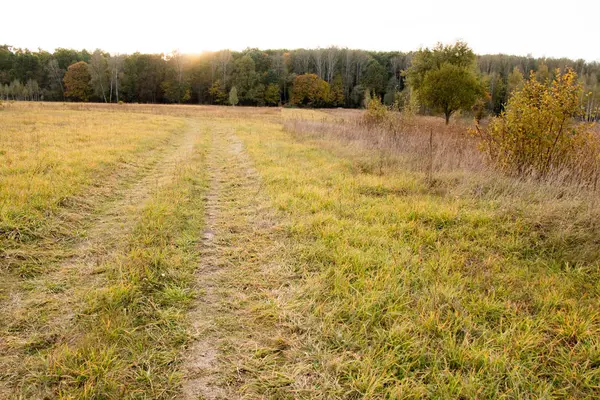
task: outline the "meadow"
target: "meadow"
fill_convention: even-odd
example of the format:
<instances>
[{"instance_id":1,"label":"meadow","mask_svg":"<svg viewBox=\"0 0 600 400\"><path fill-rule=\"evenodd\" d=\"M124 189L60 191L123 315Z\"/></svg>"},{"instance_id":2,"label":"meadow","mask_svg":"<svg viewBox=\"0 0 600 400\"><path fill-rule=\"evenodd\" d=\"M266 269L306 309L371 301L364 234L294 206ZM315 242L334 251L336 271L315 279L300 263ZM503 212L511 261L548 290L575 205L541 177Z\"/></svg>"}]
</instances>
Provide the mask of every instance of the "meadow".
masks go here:
<instances>
[{"instance_id":1,"label":"meadow","mask_svg":"<svg viewBox=\"0 0 600 400\"><path fill-rule=\"evenodd\" d=\"M596 188L574 183L559 175L544 180L507 177L490 167L467 132L473 121L458 117L447 127L441 118L397 114L394 126L385 128L364 124L364 111L201 106L64 104L4 102L0 120L0 398L179 398L366 399L391 398L596 398L600 396L600 207Z\"/></svg>"}]
</instances>

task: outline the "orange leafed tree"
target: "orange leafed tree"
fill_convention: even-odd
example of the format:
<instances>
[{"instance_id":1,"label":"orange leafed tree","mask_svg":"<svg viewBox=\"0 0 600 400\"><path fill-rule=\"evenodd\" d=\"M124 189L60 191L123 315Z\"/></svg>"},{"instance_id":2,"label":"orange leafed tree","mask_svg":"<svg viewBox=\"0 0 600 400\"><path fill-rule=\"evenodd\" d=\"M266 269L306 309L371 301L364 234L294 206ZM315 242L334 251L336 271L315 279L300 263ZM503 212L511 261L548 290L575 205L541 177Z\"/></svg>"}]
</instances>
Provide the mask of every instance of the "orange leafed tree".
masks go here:
<instances>
[{"instance_id":1,"label":"orange leafed tree","mask_svg":"<svg viewBox=\"0 0 600 400\"><path fill-rule=\"evenodd\" d=\"M292 94L290 102L294 105L300 106L317 107L325 106L328 102L330 89L328 83L314 74L304 74L296 77L294 81Z\"/></svg>"},{"instance_id":2,"label":"orange leafed tree","mask_svg":"<svg viewBox=\"0 0 600 400\"><path fill-rule=\"evenodd\" d=\"M64 76L65 96L77 100L84 101L88 100L92 90L90 84L91 76L88 70L88 64L82 61L80 61L69 66Z\"/></svg>"}]
</instances>

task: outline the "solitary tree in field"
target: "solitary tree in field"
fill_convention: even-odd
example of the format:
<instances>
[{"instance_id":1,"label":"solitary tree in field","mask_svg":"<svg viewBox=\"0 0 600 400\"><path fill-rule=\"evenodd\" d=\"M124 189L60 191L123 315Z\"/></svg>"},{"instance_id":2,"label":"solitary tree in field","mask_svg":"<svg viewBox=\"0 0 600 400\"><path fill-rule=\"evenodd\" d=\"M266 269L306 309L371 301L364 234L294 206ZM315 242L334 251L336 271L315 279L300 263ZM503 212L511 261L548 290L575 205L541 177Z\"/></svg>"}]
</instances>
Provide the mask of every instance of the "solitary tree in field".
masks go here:
<instances>
[{"instance_id":1,"label":"solitary tree in field","mask_svg":"<svg viewBox=\"0 0 600 400\"><path fill-rule=\"evenodd\" d=\"M465 42L458 42L453 45L445 45L439 44L432 50L427 48L419 50L413 58L412 65L407 73L409 83L415 91L418 98L423 104L443 113L448 124L452 114L457 111L470 109L484 93L483 85L475 71L475 55Z\"/></svg>"},{"instance_id":2,"label":"solitary tree in field","mask_svg":"<svg viewBox=\"0 0 600 400\"><path fill-rule=\"evenodd\" d=\"M452 114L456 111L461 109L466 110L470 109L481 96L483 92L481 84L476 76L468 70L449 63L444 63L440 68L429 71L425 76L423 83L418 93L423 102L433 108L443 112L447 125Z\"/></svg>"},{"instance_id":3,"label":"solitary tree in field","mask_svg":"<svg viewBox=\"0 0 600 400\"><path fill-rule=\"evenodd\" d=\"M229 96L229 103L233 106L237 105L239 101L237 94L237 90L235 86L233 86L230 91Z\"/></svg>"},{"instance_id":4,"label":"solitary tree in field","mask_svg":"<svg viewBox=\"0 0 600 400\"><path fill-rule=\"evenodd\" d=\"M69 97L76 100L87 101L92 90L90 83L91 77L88 68L88 64L82 61L80 61L69 66L64 76L65 96Z\"/></svg>"}]
</instances>

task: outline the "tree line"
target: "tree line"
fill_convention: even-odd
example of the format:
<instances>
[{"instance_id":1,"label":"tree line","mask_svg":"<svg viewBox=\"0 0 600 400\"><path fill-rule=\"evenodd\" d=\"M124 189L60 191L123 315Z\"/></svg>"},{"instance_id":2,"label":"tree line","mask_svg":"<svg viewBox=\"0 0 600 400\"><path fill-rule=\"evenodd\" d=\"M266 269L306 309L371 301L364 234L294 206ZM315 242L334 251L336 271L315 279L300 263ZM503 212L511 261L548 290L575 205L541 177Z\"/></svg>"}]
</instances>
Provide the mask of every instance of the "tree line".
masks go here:
<instances>
[{"instance_id":1,"label":"tree line","mask_svg":"<svg viewBox=\"0 0 600 400\"><path fill-rule=\"evenodd\" d=\"M258 106L294 105L320 107L362 107L368 98L377 97L386 105L401 108L411 106L412 91L410 73L415 59L423 58L423 50L412 52L381 52L332 47L326 48L286 50L262 50L250 48L240 52L227 50L198 54L183 54L176 51L169 54L111 54L101 50L90 51L59 48L52 52L40 50L34 51L3 45L0 49L0 98L20 100L119 102L144 103L229 104L235 98L235 104ZM511 93L533 70L540 80L552 80L556 69L574 69L584 88L580 101L586 118L592 120L600 119L600 63L581 60L540 58L499 54L476 56L474 72L483 84L486 92L480 107L491 113L500 114ZM438 71L437 76L433 75L423 91L436 91L435 79L442 80L452 67L445 66L446 71ZM427 104L418 104L421 111L428 112ZM413 73L412 86L421 84Z\"/></svg>"}]
</instances>

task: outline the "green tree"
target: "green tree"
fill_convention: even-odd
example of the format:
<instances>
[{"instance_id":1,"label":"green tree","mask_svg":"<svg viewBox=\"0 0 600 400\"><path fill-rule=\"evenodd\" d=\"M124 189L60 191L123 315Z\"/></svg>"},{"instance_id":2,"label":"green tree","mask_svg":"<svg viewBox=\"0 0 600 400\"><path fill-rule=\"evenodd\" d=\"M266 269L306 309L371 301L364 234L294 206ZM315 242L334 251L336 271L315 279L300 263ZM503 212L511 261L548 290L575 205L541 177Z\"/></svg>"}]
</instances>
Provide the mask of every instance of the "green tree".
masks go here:
<instances>
[{"instance_id":1,"label":"green tree","mask_svg":"<svg viewBox=\"0 0 600 400\"><path fill-rule=\"evenodd\" d=\"M351 104L356 107L360 107L364 105L364 96L366 91L364 87L361 85L358 85L354 86L350 94L350 96Z\"/></svg>"},{"instance_id":2,"label":"green tree","mask_svg":"<svg viewBox=\"0 0 600 400\"><path fill-rule=\"evenodd\" d=\"M280 94L279 85L272 83L267 86L264 96L265 102L268 105L274 106L279 104L280 100Z\"/></svg>"},{"instance_id":3,"label":"green tree","mask_svg":"<svg viewBox=\"0 0 600 400\"><path fill-rule=\"evenodd\" d=\"M226 93L223 85L220 80L216 80L211 86L208 91L212 99L212 103L217 104L226 104L227 98L227 93ZM237 89L236 91L236 97L237 95Z\"/></svg>"},{"instance_id":4,"label":"green tree","mask_svg":"<svg viewBox=\"0 0 600 400\"><path fill-rule=\"evenodd\" d=\"M166 69L166 79L161 83L161 87L167 100L173 103L182 103L188 101L191 97L191 88L186 75L186 60L184 56L176 50L168 58Z\"/></svg>"},{"instance_id":5,"label":"green tree","mask_svg":"<svg viewBox=\"0 0 600 400\"><path fill-rule=\"evenodd\" d=\"M475 63L476 59L475 55L466 43L459 41L452 45L445 45L438 43L434 49L430 50L429 48L421 49L414 54L412 60L411 65L405 74L411 87L418 91L423 83L425 76L429 71L440 68L442 64L448 63L463 68L471 69L475 67Z\"/></svg>"},{"instance_id":6,"label":"green tree","mask_svg":"<svg viewBox=\"0 0 600 400\"><path fill-rule=\"evenodd\" d=\"M494 72L490 75L486 79L488 94L488 107L495 115L499 115L503 109L507 99L507 88L502 78L499 74Z\"/></svg>"},{"instance_id":7,"label":"green tree","mask_svg":"<svg viewBox=\"0 0 600 400\"><path fill-rule=\"evenodd\" d=\"M343 81L341 75L336 75L330 87L329 101L328 101L330 105L336 107L340 107L344 105L345 100L344 95Z\"/></svg>"},{"instance_id":8,"label":"green tree","mask_svg":"<svg viewBox=\"0 0 600 400\"><path fill-rule=\"evenodd\" d=\"M161 87L164 93L165 98L172 103L177 103L181 104L187 101L191 98L191 89L189 83L184 82L179 84L177 81L170 80L161 82Z\"/></svg>"},{"instance_id":9,"label":"green tree","mask_svg":"<svg viewBox=\"0 0 600 400\"><path fill-rule=\"evenodd\" d=\"M524 78L521 72L518 67L514 67L513 71L509 75L507 81L507 86L508 96L512 95L515 91L520 90L523 86L524 82Z\"/></svg>"},{"instance_id":10,"label":"green tree","mask_svg":"<svg viewBox=\"0 0 600 400\"><path fill-rule=\"evenodd\" d=\"M415 91L421 103L443 113L447 124L452 114L460 109L469 110L484 93L483 87L475 71L475 55L466 43L458 41L453 45L446 45L438 44L433 50L425 49L419 50L413 58L412 65L407 74L409 82Z\"/></svg>"},{"instance_id":11,"label":"green tree","mask_svg":"<svg viewBox=\"0 0 600 400\"><path fill-rule=\"evenodd\" d=\"M234 77L233 82L237 89L242 104L255 104L259 102L259 98L258 96L259 90L254 90L258 83L258 76L256 72L255 62L250 55L245 55L234 61ZM263 101L261 96L260 101Z\"/></svg>"},{"instance_id":12,"label":"green tree","mask_svg":"<svg viewBox=\"0 0 600 400\"><path fill-rule=\"evenodd\" d=\"M266 89L265 85L261 83L256 83L258 84L253 85L247 95L248 102L255 105L260 106L265 106L265 93Z\"/></svg>"},{"instance_id":13,"label":"green tree","mask_svg":"<svg viewBox=\"0 0 600 400\"><path fill-rule=\"evenodd\" d=\"M48 79L48 91L50 95L50 99L64 99L64 86L63 81L65 70L59 68L57 60L53 58L48 61L46 68Z\"/></svg>"},{"instance_id":14,"label":"green tree","mask_svg":"<svg viewBox=\"0 0 600 400\"><path fill-rule=\"evenodd\" d=\"M97 48L91 56L90 63L88 64L88 68L91 78L90 84L92 87L97 98L102 99L107 103L107 92L109 84L108 67L106 56Z\"/></svg>"},{"instance_id":15,"label":"green tree","mask_svg":"<svg viewBox=\"0 0 600 400\"><path fill-rule=\"evenodd\" d=\"M399 87L399 83L396 77L392 76L388 81L385 94L383 98L383 103L387 106L393 105L399 92L400 92Z\"/></svg>"},{"instance_id":16,"label":"green tree","mask_svg":"<svg viewBox=\"0 0 600 400\"><path fill-rule=\"evenodd\" d=\"M386 87L388 71L376 60L371 60L367 66L361 78L360 82L362 86L371 90L375 95L379 96L383 96Z\"/></svg>"},{"instance_id":17,"label":"green tree","mask_svg":"<svg viewBox=\"0 0 600 400\"><path fill-rule=\"evenodd\" d=\"M125 100L130 102L153 103L161 102L164 100L162 83L165 77L165 64L164 55L160 54L148 54L134 53L126 58L123 68L124 77L121 81L120 92Z\"/></svg>"},{"instance_id":18,"label":"green tree","mask_svg":"<svg viewBox=\"0 0 600 400\"><path fill-rule=\"evenodd\" d=\"M18 79L14 79L10 84L9 88L9 92L10 94L14 100L24 100L25 98L25 88L21 82Z\"/></svg>"},{"instance_id":19,"label":"green tree","mask_svg":"<svg viewBox=\"0 0 600 400\"><path fill-rule=\"evenodd\" d=\"M87 61L82 54L77 52L76 50L61 48L57 48L53 54L54 59L56 59L60 68L65 70L71 65L79 61Z\"/></svg>"},{"instance_id":20,"label":"green tree","mask_svg":"<svg viewBox=\"0 0 600 400\"><path fill-rule=\"evenodd\" d=\"M235 86L233 86L230 91L229 94L229 104L233 106L235 106L238 104L239 100L237 94L237 90Z\"/></svg>"},{"instance_id":21,"label":"green tree","mask_svg":"<svg viewBox=\"0 0 600 400\"><path fill-rule=\"evenodd\" d=\"M443 63L440 68L429 71L426 75L422 85L418 93L420 99L427 105L443 113L447 124L448 124L451 116L454 112L461 109L466 110L470 109L475 103L484 93L481 83L475 74L464 68L448 63Z\"/></svg>"},{"instance_id":22,"label":"green tree","mask_svg":"<svg viewBox=\"0 0 600 400\"><path fill-rule=\"evenodd\" d=\"M86 62L80 61L69 66L64 76L65 96L77 100L84 101L88 101L89 97L92 92L92 89L90 85L91 77L88 69L88 65Z\"/></svg>"}]
</instances>

